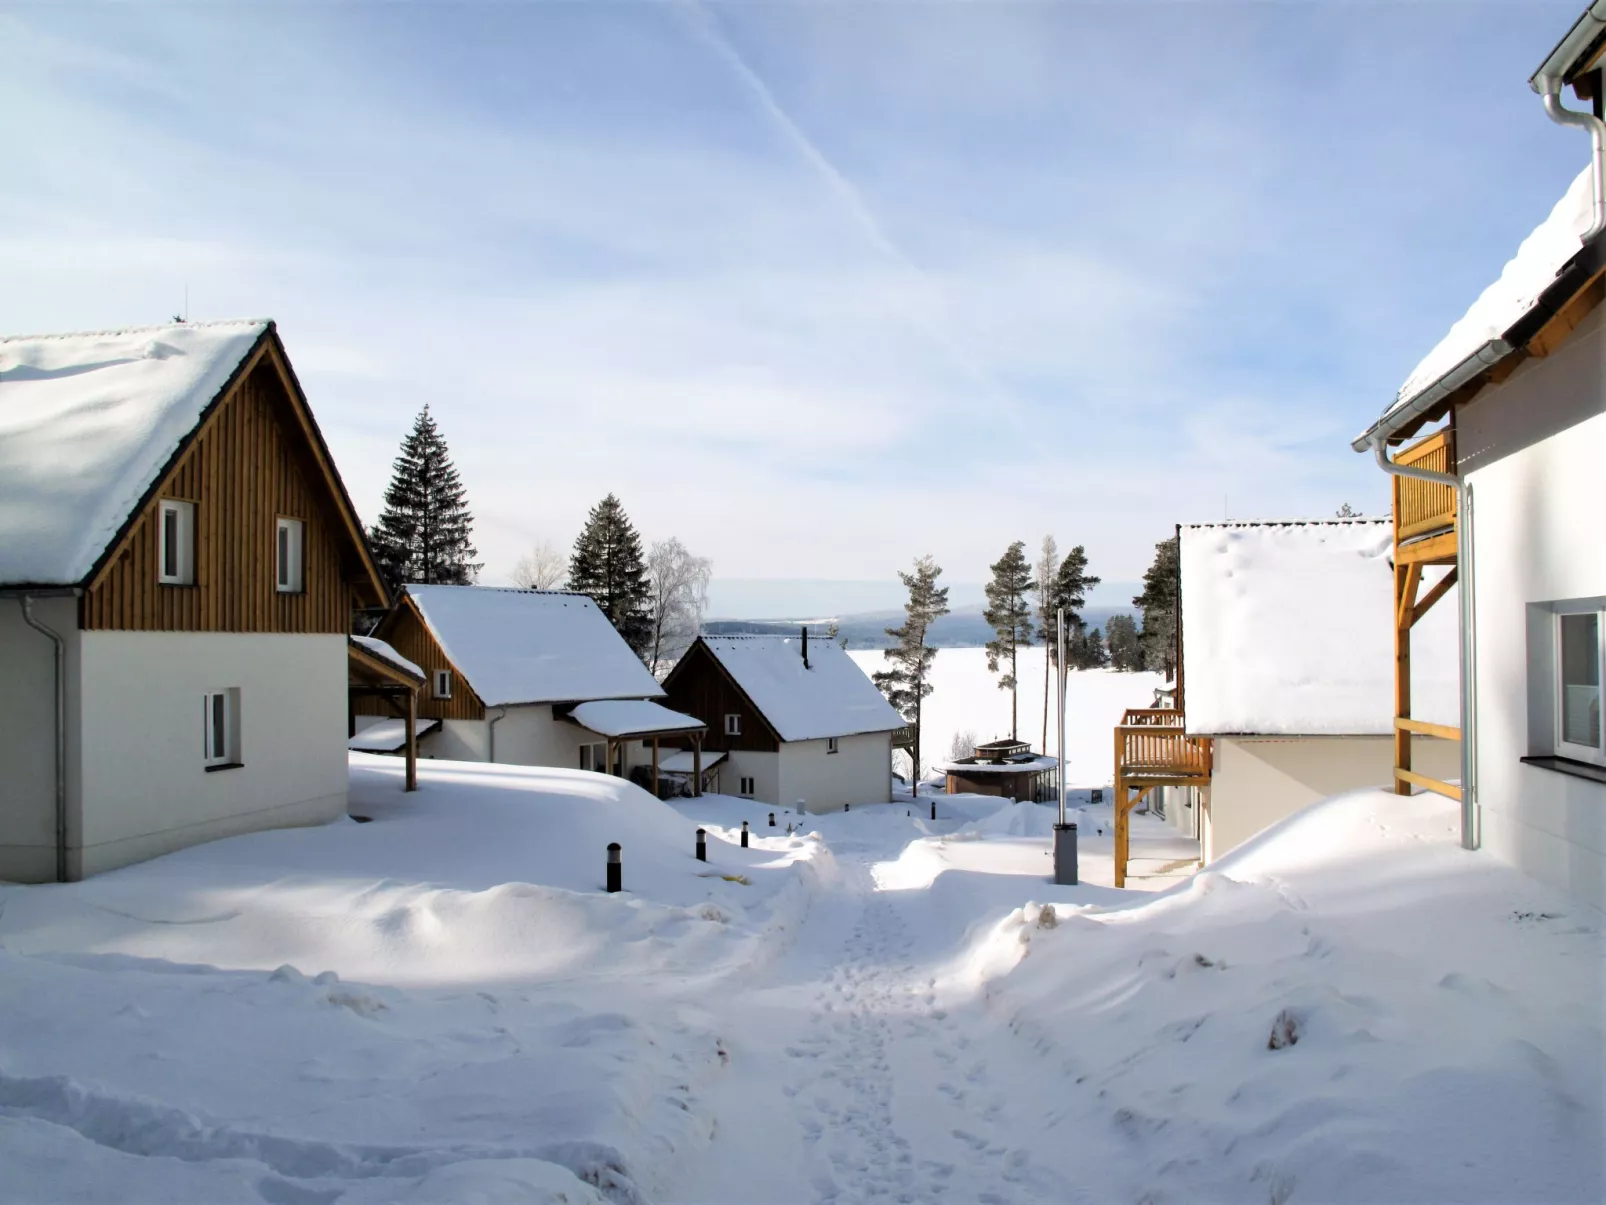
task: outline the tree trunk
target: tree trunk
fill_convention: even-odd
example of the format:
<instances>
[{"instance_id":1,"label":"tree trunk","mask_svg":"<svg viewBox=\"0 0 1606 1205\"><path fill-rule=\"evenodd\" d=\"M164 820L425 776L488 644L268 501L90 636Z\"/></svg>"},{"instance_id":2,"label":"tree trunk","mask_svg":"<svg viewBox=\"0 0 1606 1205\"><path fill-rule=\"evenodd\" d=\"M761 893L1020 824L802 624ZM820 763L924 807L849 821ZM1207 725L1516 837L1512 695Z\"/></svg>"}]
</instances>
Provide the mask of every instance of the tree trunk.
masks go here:
<instances>
[{"instance_id":1,"label":"tree trunk","mask_svg":"<svg viewBox=\"0 0 1606 1205\"><path fill-rule=\"evenodd\" d=\"M1045 632L1044 646L1045 650L1045 666L1043 712L1043 734L1040 750L1046 757L1047 751L1047 743L1049 711L1050 661L1050 646Z\"/></svg>"},{"instance_id":2,"label":"tree trunk","mask_svg":"<svg viewBox=\"0 0 1606 1205\"><path fill-rule=\"evenodd\" d=\"M1011 634L1011 640L1012 720L1011 741L1018 740L1018 665L1017 654L1019 637L1017 632Z\"/></svg>"}]
</instances>

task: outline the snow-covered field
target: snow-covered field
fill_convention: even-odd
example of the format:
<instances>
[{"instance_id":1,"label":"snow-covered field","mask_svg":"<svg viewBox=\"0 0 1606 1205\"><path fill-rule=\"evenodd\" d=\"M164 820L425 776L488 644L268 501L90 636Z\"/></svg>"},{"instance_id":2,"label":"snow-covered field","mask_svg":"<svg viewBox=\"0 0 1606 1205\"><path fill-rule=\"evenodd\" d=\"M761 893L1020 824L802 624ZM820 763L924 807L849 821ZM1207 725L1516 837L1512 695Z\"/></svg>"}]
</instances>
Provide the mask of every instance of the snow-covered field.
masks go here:
<instances>
[{"instance_id":1,"label":"snow-covered field","mask_svg":"<svg viewBox=\"0 0 1606 1205\"><path fill-rule=\"evenodd\" d=\"M1285 822L1203 874L1158 893L1109 888L1108 808L1082 807L1084 886L1048 883L1048 808L967 797L877 805L802 819L813 835L786 834L797 815L717 795L672 808L619 781L577 772L425 762L417 795L401 794L399 761L359 754L352 757L354 822L221 841L74 885L0 888L0 1201L315 1204L512 1202L746 1205L883 1202L1595 1202L1603 1198L1603 918L1455 842L1454 805L1366 792L1326 802ZM607 841L623 843L626 893L602 892ZM691 857L697 825L710 830L710 862ZM1140 817L1137 844L1176 840Z\"/></svg>"},{"instance_id":2,"label":"snow-covered field","mask_svg":"<svg viewBox=\"0 0 1606 1205\"><path fill-rule=\"evenodd\" d=\"M932 669L933 694L924 702L922 762L927 768L947 761L955 732L973 731L981 741L1010 736L1011 695L997 688L997 676L987 670L985 649L977 648L939 648ZM1068 674L1066 719L1067 782L1079 786L1108 786L1113 780L1113 730L1126 707L1152 707L1155 690L1165 684L1159 674L1089 670ZM1049 685L1048 741L1043 744L1045 651L1039 646L1022 650L1019 665L1018 733L1034 747L1052 754L1058 751L1052 680ZM850 655L868 675L888 666L882 650L850 650Z\"/></svg>"}]
</instances>

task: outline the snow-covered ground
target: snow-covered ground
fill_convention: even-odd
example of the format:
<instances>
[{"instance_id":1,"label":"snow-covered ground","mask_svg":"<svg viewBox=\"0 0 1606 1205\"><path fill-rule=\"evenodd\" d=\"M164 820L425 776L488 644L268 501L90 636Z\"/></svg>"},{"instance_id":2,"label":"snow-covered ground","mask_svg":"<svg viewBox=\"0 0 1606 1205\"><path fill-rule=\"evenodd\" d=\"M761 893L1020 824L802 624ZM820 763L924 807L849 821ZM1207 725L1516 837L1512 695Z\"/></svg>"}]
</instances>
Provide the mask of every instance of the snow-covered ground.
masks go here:
<instances>
[{"instance_id":1,"label":"snow-covered ground","mask_svg":"<svg viewBox=\"0 0 1606 1205\"><path fill-rule=\"evenodd\" d=\"M968 797L902 801L809 818L722 796L668 806L621 782L578 772L424 763L417 795L401 794L399 761L353 755L354 822L221 841L74 885L3 889L0 907L0 1199L10 1201L332 1203L610 1202L697 1205L892 1202L1577 1202L1602 1200L1603 918L1455 842L1453 804L1366 792L1326 802L1285 822L1205 873L1156 893L1109 888L1107 808L1082 808L1084 886L1047 882L1049 808ZM607 841L623 843L626 893L601 891ZM691 857L698 824L710 832L710 862ZM1159 825L1139 824L1139 839L1171 840Z\"/></svg>"},{"instance_id":2,"label":"snow-covered ground","mask_svg":"<svg viewBox=\"0 0 1606 1205\"><path fill-rule=\"evenodd\" d=\"M922 761L926 767L946 762L955 733L973 731L981 742L1011 735L1011 694L997 688L998 677L987 670L985 649L977 648L946 648L937 650L932 672L933 694L924 702ZM1068 674L1066 720L1067 782L1079 786L1105 786L1113 782L1113 729L1126 708L1153 706L1154 692L1165 684L1159 674L1088 670ZM1019 661L1018 734L1034 748L1051 754L1058 751L1052 680L1049 684L1048 740L1043 743L1045 650L1041 646L1023 649ZM849 655L869 675L888 666L882 650L851 650Z\"/></svg>"}]
</instances>

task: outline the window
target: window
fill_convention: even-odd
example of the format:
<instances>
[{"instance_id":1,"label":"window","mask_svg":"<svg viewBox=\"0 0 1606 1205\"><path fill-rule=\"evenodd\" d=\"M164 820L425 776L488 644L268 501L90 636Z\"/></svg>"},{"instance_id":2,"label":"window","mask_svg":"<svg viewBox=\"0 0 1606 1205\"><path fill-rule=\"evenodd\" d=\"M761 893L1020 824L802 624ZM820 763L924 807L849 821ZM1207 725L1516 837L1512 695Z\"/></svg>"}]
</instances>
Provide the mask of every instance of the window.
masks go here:
<instances>
[{"instance_id":1,"label":"window","mask_svg":"<svg viewBox=\"0 0 1606 1205\"><path fill-rule=\"evenodd\" d=\"M827 755L839 753L839 738L835 737L831 737L827 739Z\"/></svg>"},{"instance_id":2,"label":"window","mask_svg":"<svg viewBox=\"0 0 1606 1205\"><path fill-rule=\"evenodd\" d=\"M1555 736L1557 755L1606 766L1606 734L1602 730L1603 632L1603 611L1556 614L1557 686Z\"/></svg>"},{"instance_id":3,"label":"window","mask_svg":"<svg viewBox=\"0 0 1606 1205\"><path fill-rule=\"evenodd\" d=\"M194 503L164 499L159 502L159 583L190 586L194 581Z\"/></svg>"},{"instance_id":4,"label":"window","mask_svg":"<svg viewBox=\"0 0 1606 1205\"><path fill-rule=\"evenodd\" d=\"M434 673L433 694L436 699L447 700L451 698L452 677L450 670L436 670Z\"/></svg>"},{"instance_id":5,"label":"window","mask_svg":"<svg viewBox=\"0 0 1606 1205\"><path fill-rule=\"evenodd\" d=\"M581 770L603 773L607 773L607 749L606 742L581 744L579 752L579 765Z\"/></svg>"},{"instance_id":6,"label":"window","mask_svg":"<svg viewBox=\"0 0 1606 1205\"><path fill-rule=\"evenodd\" d=\"M741 732L741 715L733 713L727 713L724 717L724 734L728 736L739 736Z\"/></svg>"},{"instance_id":7,"label":"window","mask_svg":"<svg viewBox=\"0 0 1606 1205\"><path fill-rule=\"evenodd\" d=\"M304 591L304 547L305 525L300 519L280 518L277 522L277 590L281 593L300 593Z\"/></svg>"},{"instance_id":8,"label":"window","mask_svg":"<svg viewBox=\"0 0 1606 1205\"><path fill-rule=\"evenodd\" d=\"M235 767L241 764L239 748L239 689L209 691L203 695L203 760L207 770Z\"/></svg>"},{"instance_id":9,"label":"window","mask_svg":"<svg viewBox=\"0 0 1606 1205\"><path fill-rule=\"evenodd\" d=\"M752 797L755 793L755 779L752 777L740 777L740 795L747 797Z\"/></svg>"}]
</instances>

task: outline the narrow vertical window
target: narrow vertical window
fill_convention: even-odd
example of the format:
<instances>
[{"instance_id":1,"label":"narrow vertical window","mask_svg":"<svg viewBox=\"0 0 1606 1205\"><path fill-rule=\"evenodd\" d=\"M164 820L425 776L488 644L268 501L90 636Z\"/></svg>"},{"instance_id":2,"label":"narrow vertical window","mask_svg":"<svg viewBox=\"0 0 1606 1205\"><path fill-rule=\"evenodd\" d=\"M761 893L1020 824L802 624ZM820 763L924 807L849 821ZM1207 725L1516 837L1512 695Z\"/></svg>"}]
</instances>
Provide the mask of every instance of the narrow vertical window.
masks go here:
<instances>
[{"instance_id":1,"label":"narrow vertical window","mask_svg":"<svg viewBox=\"0 0 1606 1205\"><path fill-rule=\"evenodd\" d=\"M239 747L239 689L206 692L203 696L203 761L207 769L224 768L240 764Z\"/></svg>"},{"instance_id":2,"label":"narrow vertical window","mask_svg":"<svg viewBox=\"0 0 1606 1205\"><path fill-rule=\"evenodd\" d=\"M1592 760L1600 760L1603 750L1601 703L1602 695L1602 657L1600 612L1558 615L1559 673L1558 741L1562 753L1580 754Z\"/></svg>"},{"instance_id":3,"label":"narrow vertical window","mask_svg":"<svg viewBox=\"0 0 1606 1205\"><path fill-rule=\"evenodd\" d=\"M827 754L836 754L839 750L839 738L835 737L831 737L827 739Z\"/></svg>"},{"instance_id":4,"label":"narrow vertical window","mask_svg":"<svg viewBox=\"0 0 1606 1205\"><path fill-rule=\"evenodd\" d=\"M161 584L188 585L194 583L194 504L178 500L164 499L159 502L158 516L159 520L158 533L159 550L158 561L158 577Z\"/></svg>"},{"instance_id":5,"label":"narrow vertical window","mask_svg":"<svg viewBox=\"0 0 1606 1205\"><path fill-rule=\"evenodd\" d=\"M450 699L452 683L450 670L436 670L434 674L434 697L438 699Z\"/></svg>"},{"instance_id":6,"label":"narrow vertical window","mask_svg":"<svg viewBox=\"0 0 1606 1205\"><path fill-rule=\"evenodd\" d=\"M724 716L724 731L725 735L740 735L741 731L741 714L729 713Z\"/></svg>"},{"instance_id":7,"label":"narrow vertical window","mask_svg":"<svg viewBox=\"0 0 1606 1205\"><path fill-rule=\"evenodd\" d=\"M305 527L302 521L290 518L280 518L277 522L277 590L281 593L301 593L304 589L304 543Z\"/></svg>"}]
</instances>

